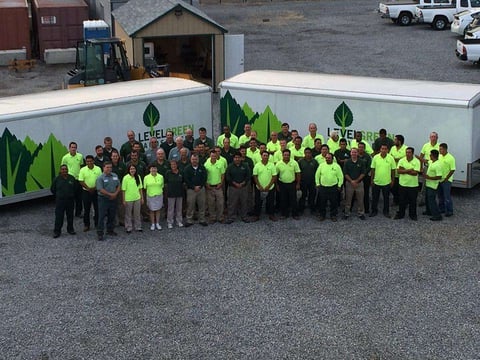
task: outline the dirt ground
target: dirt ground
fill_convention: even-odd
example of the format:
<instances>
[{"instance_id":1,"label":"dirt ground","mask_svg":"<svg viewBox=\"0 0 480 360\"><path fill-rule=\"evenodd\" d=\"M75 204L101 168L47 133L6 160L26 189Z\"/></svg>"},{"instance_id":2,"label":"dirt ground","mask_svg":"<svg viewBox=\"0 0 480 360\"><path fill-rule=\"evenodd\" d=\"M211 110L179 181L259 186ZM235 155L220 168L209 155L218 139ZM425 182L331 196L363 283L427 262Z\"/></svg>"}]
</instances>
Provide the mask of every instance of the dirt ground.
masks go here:
<instances>
[{"instance_id":1,"label":"dirt ground","mask_svg":"<svg viewBox=\"0 0 480 360\"><path fill-rule=\"evenodd\" d=\"M38 61L34 68L30 71L24 70L16 72L7 68L9 67L0 67L0 97L26 94L61 89L63 79L62 75L68 73L66 72L75 66L71 64L47 65Z\"/></svg>"}]
</instances>

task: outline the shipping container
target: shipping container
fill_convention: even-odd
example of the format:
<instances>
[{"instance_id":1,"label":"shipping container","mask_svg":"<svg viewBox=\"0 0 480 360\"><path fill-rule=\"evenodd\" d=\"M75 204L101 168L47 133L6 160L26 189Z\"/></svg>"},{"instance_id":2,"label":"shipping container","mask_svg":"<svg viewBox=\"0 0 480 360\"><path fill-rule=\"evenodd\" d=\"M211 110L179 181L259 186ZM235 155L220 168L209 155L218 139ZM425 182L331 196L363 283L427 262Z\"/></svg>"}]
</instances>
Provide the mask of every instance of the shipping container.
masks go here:
<instances>
[{"instance_id":1,"label":"shipping container","mask_svg":"<svg viewBox=\"0 0 480 360\"><path fill-rule=\"evenodd\" d=\"M0 50L16 50L25 48L27 58L31 57L30 23L27 0L1 0L0 5Z\"/></svg>"},{"instance_id":2,"label":"shipping container","mask_svg":"<svg viewBox=\"0 0 480 360\"><path fill-rule=\"evenodd\" d=\"M88 5L82 0L35 0L32 2L33 8L33 29L35 36L35 48L39 57L43 59L45 49L59 49L72 48L76 47L77 42L83 40L83 21L88 19Z\"/></svg>"}]
</instances>

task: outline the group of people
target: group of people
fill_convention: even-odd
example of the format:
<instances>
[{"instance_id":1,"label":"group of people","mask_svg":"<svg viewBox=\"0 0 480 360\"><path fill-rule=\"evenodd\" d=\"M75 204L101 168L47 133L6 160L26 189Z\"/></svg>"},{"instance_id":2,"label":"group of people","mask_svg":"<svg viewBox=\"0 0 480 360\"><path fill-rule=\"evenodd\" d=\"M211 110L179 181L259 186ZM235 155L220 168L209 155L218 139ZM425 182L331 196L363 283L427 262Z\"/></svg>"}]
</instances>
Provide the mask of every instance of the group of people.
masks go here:
<instances>
[{"instance_id":1,"label":"group of people","mask_svg":"<svg viewBox=\"0 0 480 360\"><path fill-rule=\"evenodd\" d=\"M337 221L339 207L343 204L343 218L348 220L354 207L359 218L365 221L367 213L371 218L378 214L380 194L383 198L383 214L390 218L390 193L398 209L393 219L404 219L407 208L410 219L417 220L417 199L420 188L426 203L425 213L433 222L454 214L450 192L456 160L448 151L447 143L438 143L438 133L432 132L429 140L416 156L414 148L406 146L404 137L398 133L392 140L383 128L372 145L362 140L362 132L357 131L351 142L339 137L338 131L331 131L326 142L315 124L308 124L308 134L303 138L285 122L280 132L272 131L268 143L260 142L250 124L245 125L244 134L237 138L226 125L216 142L208 136L205 128L200 128L196 139L191 129L186 130L184 138L167 131L164 142L151 136L147 150L136 139L133 131L127 131L127 140L117 151L110 136L104 139L104 145L95 146L95 155L84 156L79 153L75 142L69 143L69 152L62 158L59 176L54 179L51 190L56 196L54 237L60 236L65 212L67 219L67 232L74 235L73 216L83 217L85 233L91 229L91 211L93 207L93 223L100 241L107 235L116 236L115 225L123 225L127 233L142 231L142 220L150 221L150 230L162 230L162 209L166 209L167 228L190 226L197 222L204 227L217 222L229 224L239 219L245 222L259 221L263 205L270 220L275 221L292 216L296 221L308 209L322 221L326 218L328 208L331 221Z\"/></svg>"}]
</instances>

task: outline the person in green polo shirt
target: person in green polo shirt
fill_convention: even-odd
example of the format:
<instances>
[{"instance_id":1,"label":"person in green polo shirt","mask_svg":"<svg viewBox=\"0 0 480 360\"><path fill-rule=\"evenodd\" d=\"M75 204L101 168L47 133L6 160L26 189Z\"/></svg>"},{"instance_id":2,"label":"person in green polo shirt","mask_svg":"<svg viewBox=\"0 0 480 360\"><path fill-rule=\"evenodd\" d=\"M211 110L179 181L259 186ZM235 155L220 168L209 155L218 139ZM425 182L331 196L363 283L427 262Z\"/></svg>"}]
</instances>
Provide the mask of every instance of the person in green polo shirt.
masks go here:
<instances>
[{"instance_id":1,"label":"person in green polo shirt","mask_svg":"<svg viewBox=\"0 0 480 360\"><path fill-rule=\"evenodd\" d=\"M144 202L141 177L137 172L136 166L132 164L133 165L128 166L128 172L122 180L122 184L121 188L123 196L123 203L125 207L125 231L130 234L134 227L138 231L142 231L141 220L141 214L140 212L141 206Z\"/></svg>"},{"instance_id":2,"label":"person in green polo shirt","mask_svg":"<svg viewBox=\"0 0 480 360\"><path fill-rule=\"evenodd\" d=\"M388 153L389 149L387 144L382 144L380 147L380 153L374 156L371 165L372 200L372 210L369 216L374 218L378 213L378 204L380 196L380 192L382 192L383 200L383 213L385 217L389 217L389 192L394 183L394 179L396 166L394 158Z\"/></svg>"},{"instance_id":3,"label":"person in green polo shirt","mask_svg":"<svg viewBox=\"0 0 480 360\"><path fill-rule=\"evenodd\" d=\"M253 167L253 178L255 185L255 200L254 221L259 220L263 200L266 200L266 212L269 216L270 220L277 221L277 219L274 214L275 209L274 208L275 186L277 179L277 171L275 165L269 161L270 154L266 150L262 154L262 160Z\"/></svg>"},{"instance_id":4,"label":"person in green polo shirt","mask_svg":"<svg viewBox=\"0 0 480 360\"><path fill-rule=\"evenodd\" d=\"M149 174L145 176L143 182L143 186L146 191L147 206L149 210L149 216L151 224L150 230L154 231L155 229L160 230L162 229L160 222L160 210L162 209L164 201L163 199L164 179L163 175L159 174L157 168L153 163L149 167Z\"/></svg>"},{"instance_id":5,"label":"person in green polo shirt","mask_svg":"<svg viewBox=\"0 0 480 360\"><path fill-rule=\"evenodd\" d=\"M309 134L304 137L301 144L302 147L305 148L307 147L313 149L315 145L315 141L316 139L320 139L322 144L325 143L324 140L323 136L319 134L317 134L317 125L314 123L310 123L308 127Z\"/></svg>"},{"instance_id":6,"label":"person in green polo shirt","mask_svg":"<svg viewBox=\"0 0 480 360\"><path fill-rule=\"evenodd\" d=\"M83 223L84 221L84 227L83 231L86 232L90 230L90 210L93 204L94 212L94 224L96 228L98 225L98 198L96 188L96 181L98 177L102 174L102 169L94 164L95 158L91 155L87 155L85 159L86 159L86 166L81 168L79 174L78 180L82 188L82 197L84 212Z\"/></svg>"},{"instance_id":7,"label":"person in green polo shirt","mask_svg":"<svg viewBox=\"0 0 480 360\"><path fill-rule=\"evenodd\" d=\"M216 151L213 148L210 152L210 158L206 160L204 166L207 172L206 190L210 222L212 224L216 222L224 222L224 198L223 187L226 168L222 162L218 160Z\"/></svg>"},{"instance_id":8,"label":"person in green polo shirt","mask_svg":"<svg viewBox=\"0 0 480 360\"><path fill-rule=\"evenodd\" d=\"M315 175L315 180L318 191L319 216L319 220L322 221L325 219L327 202L330 202L330 216L332 221L336 222L339 202L338 201L338 194L341 190L344 180L344 176L341 168L338 164L333 162L333 154L327 153L325 158L325 162L319 165Z\"/></svg>"},{"instance_id":9,"label":"person in green polo shirt","mask_svg":"<svg viewBox=\"0 0 480 360\"><path fill-rule=\"evenodd\" d=\"M283 152L283 160L276 164L277 175L277 190L280 194L280 206L282 214L281 219L285 219L288 215L291 208L291 210L293 219L299 220L298 213L298 209L296 191L300 189L301 172L298 163L294 160L290 158L291 154L290 150L286 149Z\"/></svg>"},{"instance_id":10,"label":"person in green polo shirt","mask_svg":"<svg viewBox=\"0 0 480 360\"><path fill-rule=\"evenodd\" d=\"M456 169L455 159L452 154L448 152L448 145L445 143L441 143L439 147L439 154L440 152L439 160L443 165L444 171L442 180L439 185L438 197L439 201L439 209L441 213L445 213L445 217L449 217L453 215L453 203L451 197L451 187L453 180L453 175Z\"/></svg>"},{"instance_id":11,"label":"person in green polo shirt","mask_svg":"<svg viewBox=\"0 0 480 360\"><path fill-rule=\"evenodd\" d=\"M434 221L438 221L443 220L436 200L438 190L438 186L443 177L444 171L442 162L438 160L439 156L439 151L434 149L430 150L430 163L426 171L424 174L426 191L426 197L425 201L426 205L426 211L422 214L431 216L430 220Z\"/></svg>"},{"instance_id":12,"label":"person in green polo shirt","mask_svg":"<svg viewBox=\"0 0 480 360\"><path fill-rule=\"evenodd\" d=\"M418 181L418 175L421 171L421 163L414 155L414 148L410 147L407 147L405 152L406 156L402 158L398 161L397 170L399 177L399 210L393 219L402 219L405 215L406 207L409 206L409 218L415 221L417 220L417 198L419 182Z\"/></svg>"},{"instance_id":13,"label":"person in green polo shirt","mask_svg":"<svg viewBox=\"0 0 480 360\"><path fill-rule=\"evenodd\" d=\"M78 178L81 166L84 166L84 162L83 155L77 151L77 142L70 142L69 147L69 153L63 156L61 161L61 165L67 165L68 169L68 173L74 177L77 183L75 195L74 199L75 217L81 217L82 207L82 190L78 182Z\"/></svg>"},{"instance_id":14,"label":"person in green polo shirt","mask_svg":"<svg viewBox=\"0 0 480 360\"><path fill-rule=\"evenodd\" d=\"M400 160L406 156L406 151L407 147L404 143L404 135L397 134L394 138L394 146L391 147L389 153L394 159L396 163L397 167ZM395 205L399 204L399 176L397 170L395 173L395 178L393 187L391 188L391 192L393 196L393 201Z\"/></svg>"},{"instance_id":15,"label":"person in green polo shirt","mask_svg":"<svg viewBox=\"0 0 480 360\"><path fill-rule=\"evenodd\" d=\"M225 138L229 138L230 140L230 146L234 149L239 149L240 145L238 137L235 134L231 133L230 128L229 126L224 126L223 128L223 132L217 139L217 146L222 147L223 145L223 139Z\"/></svg>"}]
</instances>

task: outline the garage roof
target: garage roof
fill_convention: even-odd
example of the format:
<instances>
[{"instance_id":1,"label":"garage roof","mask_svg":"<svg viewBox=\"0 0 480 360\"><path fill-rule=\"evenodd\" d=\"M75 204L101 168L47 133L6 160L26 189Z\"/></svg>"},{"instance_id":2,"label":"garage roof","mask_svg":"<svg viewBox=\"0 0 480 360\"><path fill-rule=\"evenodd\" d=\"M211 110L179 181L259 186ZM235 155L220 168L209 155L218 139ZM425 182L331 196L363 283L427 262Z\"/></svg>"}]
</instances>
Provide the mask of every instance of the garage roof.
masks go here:
<instances>
[{"instance_id":1,"label":"garage roof","mask_svg":"<svg viewBox=\"0 0 480 360\"><path fill-rule=\"evenodd\" d=\"M167 0L131 0L113 12L114 19L115 18L130 37L136 33L170 12L176 9L181 8L209 23L227 33L227 30L208 16L208 15L195 7L183 1Z\"/></svg>"}]
</instances>

